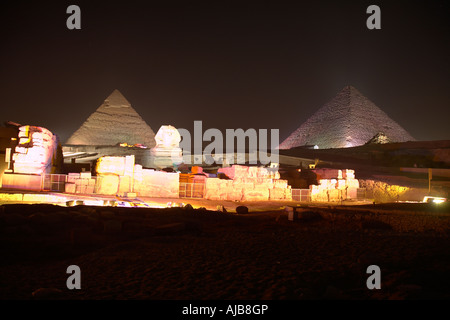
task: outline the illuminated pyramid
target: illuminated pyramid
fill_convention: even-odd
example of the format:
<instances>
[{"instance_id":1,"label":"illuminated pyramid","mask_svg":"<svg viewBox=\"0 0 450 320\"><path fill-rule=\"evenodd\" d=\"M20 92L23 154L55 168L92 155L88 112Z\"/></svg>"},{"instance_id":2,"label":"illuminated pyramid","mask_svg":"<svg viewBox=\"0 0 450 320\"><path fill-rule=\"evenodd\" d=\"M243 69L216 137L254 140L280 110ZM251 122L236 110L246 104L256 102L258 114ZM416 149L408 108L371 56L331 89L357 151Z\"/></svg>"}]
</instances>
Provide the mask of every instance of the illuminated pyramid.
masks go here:
<instances>
[{"instance_id":1,"label":"illuminated pyramid","mask_svg":"<svg viewBox=\"0 0 450 320\"><path fill-rule=\"evenodd\" d=\"M93 113L88 118L82 125L66 142L67 145L87 145L110 146L120 143L126 143L129 145L141 144L150 148L155 146L155 134L151 128L132 107L125 97L116 89L108 96L100 107Z\"/></svg>"},{"instance_id":2,"label":"illuminated pyramid","mask_svg":"<svg viewBox=\"0 0 450 320\"><path fill-rule=\"evenodd\" d=\"M346 86L344 89L315 113L286 139L280 144L279 149L288 149L303 146L317 146L321 149L353 147L354 146L364 145L376 135L382 133L388 138L390 142L402 142L415 140L410 134L373 103L361 94L358 90L351 86Z\"/></svg>"}]
</instances>

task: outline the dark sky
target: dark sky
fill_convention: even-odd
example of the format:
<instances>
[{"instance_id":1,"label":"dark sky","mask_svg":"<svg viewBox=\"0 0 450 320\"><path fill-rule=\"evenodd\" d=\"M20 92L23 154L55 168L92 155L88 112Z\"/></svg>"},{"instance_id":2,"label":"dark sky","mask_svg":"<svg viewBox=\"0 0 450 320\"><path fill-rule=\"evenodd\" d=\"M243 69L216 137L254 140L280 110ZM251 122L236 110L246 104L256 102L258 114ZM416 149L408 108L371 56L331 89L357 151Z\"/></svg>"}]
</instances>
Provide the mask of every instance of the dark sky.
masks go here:
<instances>
[{"instance_id":1,"label":"dark sky","mask_svg":"<svg viewBox=\"0 0 450 320\"><path fill-rule=\"evenodd\" d=\"M65 141L115 88L119 89L155 132L165 123L192 130L194 120L202 120L204 130L208 128L256 128L280 128L280 142L348 84L354 86L419 140L450 140L450 1L438 0L404 1L214 1L14 1L1 1L0 20L0 70L1 122L8 120L47 127ZM81 30L67 30L66 25L66 9L72 3L81 7ZM381 30L368 30L366 7L375 3L381 7Z\"/></svg>"}]
</instances>

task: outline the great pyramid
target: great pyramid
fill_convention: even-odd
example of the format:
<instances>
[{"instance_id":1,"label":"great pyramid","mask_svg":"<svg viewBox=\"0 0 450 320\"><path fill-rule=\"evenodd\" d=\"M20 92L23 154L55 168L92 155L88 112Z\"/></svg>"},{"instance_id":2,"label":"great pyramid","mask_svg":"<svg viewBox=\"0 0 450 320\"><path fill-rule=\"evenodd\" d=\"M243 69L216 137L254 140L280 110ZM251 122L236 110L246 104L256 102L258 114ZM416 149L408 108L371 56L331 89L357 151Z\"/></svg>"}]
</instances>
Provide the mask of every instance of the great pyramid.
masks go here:
<instances>
[{"instance_id":1,"label":"great pyramid","mask_svg":"<svg viewBox=\"0 0 450 320\"><path fill-rule=\"evenodd\" d=\"M101 106L93 113L88 118L76 132L67 140L66 145L88 145L111 146L120 143L126 143L130 145L140 144L150 148L155 146L155 133L151 128L132 107L125 97L116 89L106 98Z\"/></svg>"},{"instance_id":2,"label":"great pyramid","mask_svg":"<svg viewBox=\"0 0 450 320\"><path fill-rule=\"evenodd\" d=\"M303 146L313 146L317 145L320 149L341 148L364 145L376 135L382 133L392 142L414 141L415 139L404 129L384 112L352 86L347 86L330 101L321 108L279 145L279 149L288 149Z\"/></svg>"}]
</instances>

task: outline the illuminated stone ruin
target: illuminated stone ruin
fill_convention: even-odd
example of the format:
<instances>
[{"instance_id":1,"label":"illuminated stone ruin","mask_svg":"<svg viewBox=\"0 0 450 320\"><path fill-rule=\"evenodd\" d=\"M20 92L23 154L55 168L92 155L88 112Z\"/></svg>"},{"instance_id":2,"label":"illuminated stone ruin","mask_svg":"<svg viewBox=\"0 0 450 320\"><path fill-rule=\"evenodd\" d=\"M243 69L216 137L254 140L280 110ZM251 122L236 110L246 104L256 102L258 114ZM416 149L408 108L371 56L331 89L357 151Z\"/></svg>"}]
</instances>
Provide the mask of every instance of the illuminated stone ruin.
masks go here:
<instances>
[{"instance_id":1,"label":"illuminated stone ruin","mask_svg":"<svg viewBox=\"0 0 450 320\"><path fill-rule=\"evenodd\" d=\"M286 139L280 144L279 149L289 149L309 145L316 146L320 149L339 148L343 148L364 145L378 133L382 131L390 142L402 142L415 140L410 134L384 112L352 86L346 86L344 89L315 113Z\"/></svg>"},{"instance_id":2,"label":"illuminated stone ruin","mask_svg":"<svg viewBox=\"0 0 450 320\"><path fill-rule=\"evenodd\" d=\"M217 173L222 173L231 179L206 178L204 199L217 200L246 201L279 200L292 200L292 193L291 188L288 184L287 180L281 180L278 172L269 171L266 167L250 167L239 165L232 165L234 166L219 169Z\"/></svg>"},{"instance_id":3,"label":"illuminated stone ruin","mask_svg":"<svg viewBox=\"0 0 450 320\"><path fill-rule=\"evenodd\" d=\"M311 201L316 202L332 202L350 199L357 199L357 190L359 187L359 181L355 178L355 174L354 170L348 169L343 170L337 169L317 169L313 170L317 176L318 185L310 185L310 191Z\"/></svg>"},{"instance_id":4,"label":"illuminated stone ruin","mask_svg":"<svg viewBox=\"0 0 450 320\"><path fill-rule=\"evenodd\" d=\"M7 162L7 168L2 178L2 187L6 188L32 190L40 191L42 187L42 182L41 175L53 173L58 170L59 162L63 160L59 145L59 138L47 129L42 127L26 125L19 127L18 136L12 139L18 143L14 148L7 148L5 158Z\"/></svg>"},{"instance_id":5,"label":"illuminated stone ruin","mask_svg":"<svg viewBox=\"0 0 450 320\"><path fill-rule=\"evenodd\" d=\"M181 140L181 136L176 128L170 125L162 125L155 136L156 146L150 150L150 158L151 166L159 169L176 166L182 163L183 159L182 154L182 150L179 145Z\"/></svg>"}]
</instances>

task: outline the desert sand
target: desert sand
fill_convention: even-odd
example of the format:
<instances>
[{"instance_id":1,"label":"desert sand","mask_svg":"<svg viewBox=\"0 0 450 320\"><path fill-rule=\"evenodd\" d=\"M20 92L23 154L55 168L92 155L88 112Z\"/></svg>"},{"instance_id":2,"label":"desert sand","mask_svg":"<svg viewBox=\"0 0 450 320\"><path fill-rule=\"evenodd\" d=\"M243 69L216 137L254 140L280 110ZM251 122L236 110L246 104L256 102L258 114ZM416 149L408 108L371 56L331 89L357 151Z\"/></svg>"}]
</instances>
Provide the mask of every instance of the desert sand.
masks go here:
<instances>
[{"instance_id":1,"label":"desert sand","mask_svg":"<svg viewBox=\"0 0 450 320\"><path fill-rule=\"evenodd\" d=\"M393 204L344 207L300 207L297 219L290 221L286 210L259 211L240 214L199 209L172 208L162 209L93 207L82 206L70 207L16 204L0 206L0 300L64 299L69 300L103 300L107 299L146 300L312 300L332 299L367 300L410 299L450 299L450 273L450 220L449 207L445 205L438 207L432 204ZM369 290L366 285L368 265L378 265L381 270L381 290ZM66 286L68 265L78 265L81 271L81 290L69 290Z\"/></svg>"}]
</instances>

